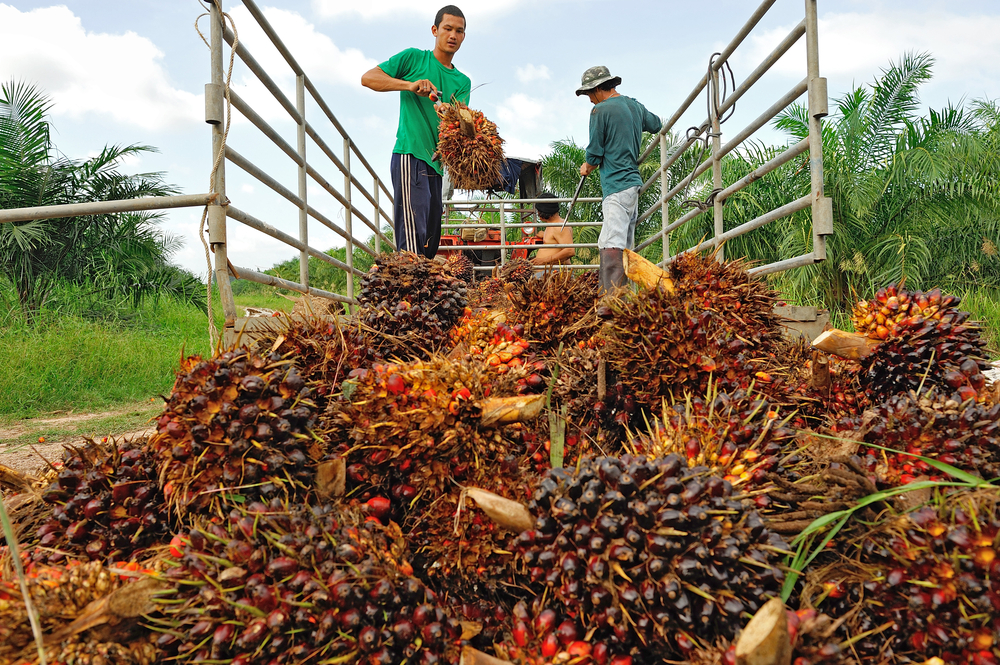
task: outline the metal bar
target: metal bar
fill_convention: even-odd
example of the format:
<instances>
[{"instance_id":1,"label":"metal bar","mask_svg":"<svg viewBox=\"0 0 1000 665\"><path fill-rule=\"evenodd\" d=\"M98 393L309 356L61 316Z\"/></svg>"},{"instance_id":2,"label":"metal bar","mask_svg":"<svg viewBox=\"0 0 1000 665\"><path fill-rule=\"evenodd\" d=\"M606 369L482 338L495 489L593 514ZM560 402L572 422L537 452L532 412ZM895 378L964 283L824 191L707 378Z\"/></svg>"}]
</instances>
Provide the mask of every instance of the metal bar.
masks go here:
<instances>
[{"instance_id":1,"label":"metal bar","mask_svg":"<svg viewBox=\"0 0 1000 665\"><path fill-rule=\"evenodd\" d=\"M209 218L219 218L220 228L213 233L211 220L209 238L215 259L215 280L219 291L224 317L224 339L227 331L234 330L237 313L228 270L229 263L225 229L225 214L209 214ZM210 13L210 59L211 81L213 88L221 93L225 84L225 75L223 67L224 40L223 35L224 25L220 0L211 4ZM213 176L211 187L221 205L227 203L226 192L224 149L226 122L211 123Z\"/></svg>"},{"instance_id":2,"label":"metal bar","mask_svg":"<svg viewBox=\"0 0 1000 665\"><path fill-rule=\"evenodd\" d=\"M300 156L281 136L234 91L231 91L231 97L232 105L239 111L280 149L293 160L296 164L301 166Z\"/></svg>"},{"instance_id":3,"label":"metal bar","mask_svg":"<svg viewBox=\"0 0 1000 665\"><path fill-rule=\"evenodd\" d=\"M803 19L769 55L722 103L719 109L719 114L725 114L772 66L806 33L805 20ZM661 159L661 170L654 172L642 187L639 193L644 193L662 170L669 168L669 164L664 166ZM686 142L677 154L677 158L695 142L691 140ZM709 125L708 119L699 126L703 132ZM670 163L676 160L676 156Z\"/></svg>"},{"instance_id":4,"label":"metal bar","mask_svg":"<svg viewBox=\"0 0 1000 665\"><path fill-rule=\"evenodd\" d=\"M571 197L564 198L532 199L480 199L446 200L442 202L448 204L456 206L463 205L479 206L503 203L504 205L513 204L533 204L543 202L554 202L567 203L571 201ZM579 197L576 203L593 203L602 201L602 197Z\"/></svg>"},{"instance_id":5,"label":"metal bar","mask_svg":"<svg viewBox=\"0 0 1000 665\"><path fill-rule=\"evenodd\" d=\"M381 210L379 204L379 192L378 179L376 176L374 191L374 216L376 223L380 228L381 224L381 216L380 218ZM375 237L375 246L376 254L381 253L381 240L382 236L381 232L376 232Z\"/></svg>"},{"instance_id":6,"label":"metal bar","mask_svg":"<svg viewBox=\"0 0 1000 665\"><path fill-rule=\"evenodd\" d=\"M829 202L824 201L824 180L822 130L821 118L814 106L813 95L810 95L809 114L809 143L812 204L813 238L813 252L818 260L826 260L826 240L817 227L817 222L822 216L824 203L830 208ZM807 68L807 80L811 83L819 82L818 30L817 7L816 0L805 0ZM832 211L828 209L829 221L829 232L832 232Z\"/></svg>"},{"instance_id":7,"label":"metal bar","mask_svg":"<svg viewBox=\"0 0 1000 665\"><path fill-rule=\"evenodd\" d=\"M358 304L349 300L344 296L326 291L304 286L300 284L262 273L241 267L236 267L235 269L239 275L239 278L266 285L283 288L301 293L312 295L325 298L339 302L350 304Z\"/></svg>"},{"instance_id":8,"label":"metal bar","mask_svg":"<svg viewBox=\"0 0 1000 665\"><path fill-rule=\"evenodd\" d=\"M350 269L346 264L320 250L304 244L293 236L285 233L250 214L229 205L227 209L227 216L247 226L255 229L275 239L317 258L346 272ZM353 271L360 276L364 275L359 271Z\"/></svg>"},{"instance_id":9,"label":"metal bar","mask_svg":"<svg viewBox=\"0 0 1000 665\"><path fill-rule=\"evenodd\" d=\"M811 195L806 195L774 210L768 212L713 238L710 243L715 246L762 226L767 223L777 220L809 207L813 201Z\"/></svg>"},{"instance_id":10,"label":"metal bar","mask_svg":"<svg viewBox=\"0 0 1000 665\"><path fill-rule=\"evenodd\" d=\"M253 0L244 0L243 4L255 19L275 47L284 58L293 71L298 76L304 76L304 72L297 62L291 54L259 8Z\"/></svg>"},{"instance_id":11,"label":"metal bar","mask_svg":"<svg viewBox=\"0 0 1000 665\"><path fill-rule=\"evenodd\" d=\"M352 208L351 201L352 197L351 154L351 140L348 138L344 138L344 163L346 167L346 171L344 175L345 187L345 197L348 204L345 208L345 228L348 238L346 245L346 259L347 265L351 268L353 274L353 241ZM347 296L353 300L354 298L354 285L353 278L349 274L347 282ZM349 308L349 312L353 314L353 308ZM377 225L375 229L376 235L378 232Z\"/></svg>"},{"instance_id":12,"label":"metal bar","mask_svg":"<svg viewBox=\"0 0 1000 665\"><path fill-rule=\"evenodd\" d=\"M201 194L149 197L111 201L101 201L84 203L31 207L0 210L0 223L9 223L57 218L83 216L187 207L196 207L211 204L217 200L217 194Z\"/></svg>"},{"instance_id":13,"label":"metal bar","mask_svg":"<svg viewBox=\"0 0 1000 665\"><path fill-rule=\"evenodd\" d=\"M442 227L459 229L464 228L500 228L500 224L488 223L443 222ZM563 223L545 223L541 222L536 224L529 223L511 223L507 226L514 227L531 226L540 228L554 226L563 227ZM593 222L569 222L564 225L567 227L594 227L600 225Z\"/></svg>"},{"instance_id":14,"label":"metal bar","mask_svg":"<svg viewBox=\"0 0 1000 665\"><path fill-rule=\"evenodd\" d=\"M309 205L308 209L309 215L329 228L346 240L348 239L346 232L324 215ZM375 255L372 249L362 242L354 238L355 245L370 255L374 258Z\"/></svg>"},{"instance_id":15,"label":"metal bar","mask_svg":"<svg viewBox=\"0 0 1000 665\"><path fill-rule=\"evenodd\" d=\"M749 269L748 273L752 275L764 275L804 266L811 265L822 261L822 259L817 258L813 252L800 256Z\"/></svg>"},{"instance_id":16,"label":"metal bar","mask_svg":"<svg viewBox=\"0 0 1000 665\"><path fill-rule=\"evenodd\" d=\"M669 232L665 231L669 223L669 205L667 201L661 202L661 221L662 253L662 260L665 261L669 258ZM661 192L666 190L669 184L669 174L665 166L667 158L667 142L665 134L661 134L659 138L660 148L660 176Z\"/></svg>"},{"instance_id":17,"label":"metal bar","mask_svg":"<svg viewBox=\"0 0 1000 665\"><path fill-rule=\"evenodd\" d=\"M643 184L640 188L640 194L645 193L652 184L656 181L657 175L670 168L692 145L698 141L701 134L708 130L710 124L707 120L698 128L700 132L685 139L678 147L658 169L657 172L650 176Z\"/></svg>"},{"instance_id":18,"label":"metal bar","mask_svg":"<svg viewBox=\"0 0 1000 665\"><path fill-rule=\"evenodd\" d=\"M720 104L719 75L717 70L712 72L712 81L710 93L711 97L712 149L712 169L713 191L718 191L723 188L721 160L722 156L721 128L719 105ZM714 237L719 237L724 233L723 202L713 197L713 207ZM725 248L716 241L716 259L720 263L724 261Z\"/></svg>"},{"instance_id":19,"label":"metal bar","mask_svg":"<svg viewBox=\"0 0 1000 665\"><path fill-rule=\"evenodd\" d=\"M226 145L226 158L265 185L286 199L298 208L303 209L307 205L304 201L265 172L236 151L231 146Z\"/></svg>"},{"instance_id":20,"label":"metal bar","mask_svg":"<svg viewBox=\"0 0 1000 665\"><path fill-rule=\"evenodd\" d=\"M236 53L251 71L279 103L289 114L294 122L301 123L302 116L298 109L288 98L250 53L242 41L236 47ZM231 29L225 28L225 41L231 46L235 39Z\"/></svg>"},{"instance_id":21,"label":"metal bar","mask_svg":"<svg viewBox=\"0 0 1000 665\"><path fill-rule=\"evenodd\" d=\"M777 0L765 0L761 4L723 51L713 65L713 69L717 71L723 65L775 2ZM688 97L669 120L664 124L659 133L666 134L683 114L694 100L702 91L708 83L708 71L702 78ZM651 154L654 143L637 160L641 163Z\"/></svg>"},{"instance_id":22,"label":"metal bar","mask_svg":"<svg viewBox=\"0 0 1000 665\"><path fill-rule=\"evenodd\" d=\"M506 231L505 208L505 204L502 199L499 204L500 226L500 263L502 267L506 262Z\"/></svg>"},{"instance_id":23,"label":"metal bar","mask_svg":"<svg viewBox=\"0 0 1000 665\"><path fill-rule=\"evenodd\" d=\"M349 209L370 228L372 228L372 224L364 214L346 199L334 186L315 170L313 166L307 164L307 172L314 180L318 184L322 187L347 209ZM365 243L359 242L355 237L354 241L360 247L370 254L374 255L371 249ZM346 240L347 236L342 231L338 231Z\"/></svg>"},{"instance_id":24,"label":"metal bar","mask_svg":"<svg viewBox=\"0 0 1000 665\"><path fill-rule=\"evenodd\" d=\"M305 127L305 101L303 76L299 74L296 78L296 106L299 116L299 121L296 126L297 132L297 152L301 160L298 166L298 196L301 202L299 209L299 236L303 245L308 246L308 219L307 176L306 167L307 163ZM308 253L303 248L300 252L300 281L304 286L309 287L309 276Z\"/></svg>"}]
</instances>

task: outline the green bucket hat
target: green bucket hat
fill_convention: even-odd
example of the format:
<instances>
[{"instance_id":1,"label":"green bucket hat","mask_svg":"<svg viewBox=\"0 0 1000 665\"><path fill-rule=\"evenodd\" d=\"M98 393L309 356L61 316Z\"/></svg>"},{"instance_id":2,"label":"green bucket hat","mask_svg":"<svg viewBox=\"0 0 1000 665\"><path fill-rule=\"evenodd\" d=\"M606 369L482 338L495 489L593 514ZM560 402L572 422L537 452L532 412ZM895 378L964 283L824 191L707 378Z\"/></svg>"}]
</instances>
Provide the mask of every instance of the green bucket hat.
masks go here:
<instances>
[{"instance_id":1,"label":"green bucket hat","mask_svg":"<svg viewBox=\"0 0 1000 665\"><path fill-rule=\"evenodd\" d=\"M584 73L581 80L581 85L576 91L577 96L584 95L606 82L612 81L616 87L621 83L621 78L616 76L612 77L608 68L604 66L597 66L587 69Z\"/></svg>"}]
</instances>

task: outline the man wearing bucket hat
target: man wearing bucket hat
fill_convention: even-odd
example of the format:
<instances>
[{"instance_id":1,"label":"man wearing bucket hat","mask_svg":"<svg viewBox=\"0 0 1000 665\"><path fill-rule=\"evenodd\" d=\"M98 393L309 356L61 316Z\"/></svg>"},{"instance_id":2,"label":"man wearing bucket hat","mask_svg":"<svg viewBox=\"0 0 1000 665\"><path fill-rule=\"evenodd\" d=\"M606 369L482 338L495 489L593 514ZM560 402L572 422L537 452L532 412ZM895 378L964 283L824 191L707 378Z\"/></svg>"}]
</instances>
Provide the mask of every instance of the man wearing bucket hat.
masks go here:
<instances>
[{"instance_id":1,"label":"man wearing bucket hat","mask_svg":"<svg viewBox=\"0 0 1000 665\"><path fill-rule=\"evenodd\" d=\"M586 158L579 172L584 177L599 167L603 199L602 204L603 224L598 243L600 254L600 289L605 293L624 284L626 280L623 262L623 250L633 248L638 209L639 188L643 184L638 169L642 132L658 132L661 127L661 120L633 98L621 95L616 90L622 79L612 75L607 67L597 66L585 70L576 95L586 95L594 105L590 118L589 143L586 152Z\"/></svg>"}]
</instances>

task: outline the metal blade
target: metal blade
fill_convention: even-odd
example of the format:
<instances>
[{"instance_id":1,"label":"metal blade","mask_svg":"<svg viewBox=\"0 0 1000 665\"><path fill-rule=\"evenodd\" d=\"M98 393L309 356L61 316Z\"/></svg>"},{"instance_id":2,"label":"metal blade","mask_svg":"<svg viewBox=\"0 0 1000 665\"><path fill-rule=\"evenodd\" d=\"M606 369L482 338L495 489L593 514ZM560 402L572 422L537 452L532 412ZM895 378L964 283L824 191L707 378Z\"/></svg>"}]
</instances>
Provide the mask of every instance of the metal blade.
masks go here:
<instances>
[{"instance_id":1,"label":"metal blade","mask_svg":"<svg viewBox=\"0 0 1000 665\"><path fill-rule=\"evenodd\" d=\"M567 214L560 229L563 229L568 221L571 215L576 202L581 192L582 188L587 176L585 175L580 177L581 178L567 210Z\"/></svg>"}]
</instances>

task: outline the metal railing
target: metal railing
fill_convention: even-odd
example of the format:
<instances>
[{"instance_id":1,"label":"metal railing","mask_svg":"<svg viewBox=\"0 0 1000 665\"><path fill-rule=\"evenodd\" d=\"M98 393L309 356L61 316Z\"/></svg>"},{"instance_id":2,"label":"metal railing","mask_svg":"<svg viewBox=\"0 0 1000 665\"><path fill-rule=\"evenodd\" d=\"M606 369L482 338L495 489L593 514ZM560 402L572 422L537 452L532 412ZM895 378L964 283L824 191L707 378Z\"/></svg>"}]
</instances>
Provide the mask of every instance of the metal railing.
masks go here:
<instances>
[{"instance_id":1,"label":"metal railing","mask_svg":"<svg viewBox=\"0 0 1000 665\"><path fill-rule=\"evenodd\" d=\"M684 101L663 124L658 136L639 157L639 163L646 161L658 146L660 150L660 166L640 187L640 194L659 186L657 201L638 215L639 225L659 212L662 222L660 230L644 239L635 249L640 251L662 239L662 267L672 261L669 245L670 233L705 212L700 206L674 220L670 219L669 204L710 168L712 177L710 202L713 213L713 237L687 251L714 248L720 261L724 258L724 242L809 207L812 213L812 252L752 269L751 273L766 274L820 262L826 259L826 237L833 234L832 201L824 195L821 118L827 114L826 79L819 77L817 14L817 0L805 0L804 17L744 81L722 100L720 92L720 72L737 49L773 6L776 0L764 0L721 53L715 54L705 74ZM769 211L727 232L724 228L724 204L728 197L808 150L812 189L809 194ZM788 148L749 174L728 185L723 181L722 160L806 92L808 96L809 133L807 138ZM722 143L722 120L773 65L804 36L806 40L807 76L729 140ZM709 116L699 125L689 130L683 141L671 152L668 148L668 138L696 99L707 91ZM711 138L711 155L677 183L671 182L670 168L699 142L706 142ZM507 221L501 212L499 224L476 223L470 226L501 228L501 244L477 247L477 249L501 249L500 261L504 262L512 244L505 241L506 229L519 226L545 226L534 221ZM485 198L472 200L446 200L446 211L464 205L503 211L505 206L529 200ZM450 215L444 226L461 227L465 222L450 222ZM590 226L594 224L571 222L569 226ZM596 245L577 243L572 247L581 248ZM593 202L601 199L578 199L582 202ZM573 268L595 267L577 265Z\"/></svg>"},{"instance_id":2,"label":"metal railing","mask_svg":"<svg viewBox=\"0 0 1000 665\"><path fill-rule=\"evenodd\" d=\"M242 3L295 76L295 98L293 102L224 22L220 0L212 0L210 9L211 33L211 82L206 87L206 121L212 125L212 153L214 159L222 152L224 159L215 173L213 187L219 198L209 209L209 242L215 254L215 277L220 290L227 331L232 330L236 319L236 308L229 279L233 277L325 298L350 305L355 304L353 276L364 275L353 266L354 249L358 248L373 256L380 252L382 242L394 249L394 243L381 232L382 220L391 223L392 217L382 206L392 204L392 194L364 156L358 152L350 136L254 1L244 0ZM300 269L299 282L282 279L230 264L226 223L228 218L299 250ZM225 194L225 163L236 166L298 209L298 237L294 236L234 205ZM294 192L230 145L225 131L223 110L227 95L232 106L297 166L297 180ZM294 146L232 89L226 89L223 54L226 44L290 117L296 128ZM310 286L309 257L323 261L346 273L346 296ZM345 260L341 261L309 244L310 219L342 237L346 246ZM308 188L310 179L344 208L343 224L338 224L322 213L309 201ZM318 107L321 116L333 125L343 146L338 155L307 118L307 99ZM316 148L340 171L344 183L338 188L307 157ZM355 220L359 220L374 237L374 249L355 235ZM367 188L352 169L352 163L359 163L373 184ZM371 214L364 212L355 201L355 193L360 194L371 208Z\"/></svg>"}]
</instances>

